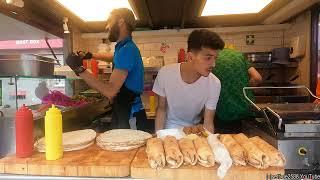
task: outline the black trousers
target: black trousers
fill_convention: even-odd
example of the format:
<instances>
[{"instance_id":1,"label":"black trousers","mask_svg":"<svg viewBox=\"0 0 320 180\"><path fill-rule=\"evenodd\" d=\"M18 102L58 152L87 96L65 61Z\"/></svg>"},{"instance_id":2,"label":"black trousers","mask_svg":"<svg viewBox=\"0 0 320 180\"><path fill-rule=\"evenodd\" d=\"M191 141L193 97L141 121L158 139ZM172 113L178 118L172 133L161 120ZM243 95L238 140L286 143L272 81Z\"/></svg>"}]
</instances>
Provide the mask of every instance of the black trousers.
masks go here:
<instances>
[{"instance_id":1,"label":"black trousers","mask_svg":"<svg viewBox=\"0 0 320 180\"><path fill-rule=\"evenodd\" d=\"M136 125L138 130L140 130L151 133L154 133L155 129L155 127L154 120L148 120L146 114L145 110L144 109L137 112L132 115L135 117L136 117Z\"/></svg>"},{"instance_id":2,"label":"black trousers","mask_svg":"<svg viewBox=\"0 0 320 180\"><path fill-rule=\"evenodd\" d=\"M122 86L119 92L115 98L114 99L112 107L113 112L112 115L112 119L111 128L114 129L130 129L130 126L129 121L131 113L132 105L135 99L140 94L137 94L130 90L124 86ZM152 130L152 125L148 124L146 113L144 109L143 109L138 112L134 113L133 116L136 117L137 125L137 129L145 131L150 131L151 128Z\"/></svg>"}]
</instances>

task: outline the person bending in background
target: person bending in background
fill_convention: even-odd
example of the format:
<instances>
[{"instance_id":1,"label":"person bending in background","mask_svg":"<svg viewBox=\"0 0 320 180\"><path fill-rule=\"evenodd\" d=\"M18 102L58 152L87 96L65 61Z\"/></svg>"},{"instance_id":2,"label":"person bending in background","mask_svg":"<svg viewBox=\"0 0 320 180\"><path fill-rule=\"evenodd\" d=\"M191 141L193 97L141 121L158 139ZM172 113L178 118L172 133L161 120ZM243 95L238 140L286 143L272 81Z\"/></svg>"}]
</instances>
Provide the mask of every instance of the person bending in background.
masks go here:
<instances>
[{"instance_id":1,"label":"person bending in background","mask_svg":"<svg viewBox=\"0 0 320 180\"><path fill-rule=\"evenodd\" d=\"M178 63L165 66L161 68L157 76L153 87L153 91L158 97L158 104L155 122L156 131L158 130L170 128L178 128L195 125L199 123L201 119L201 112L204 108L204 128L211 132L214 130L213 123L216 106L219 98L220 88L220 82L218 78L211 73L214 66L218 50L224 48L224 41L215 33L205 29L192 31L188 38L188 62L184 63Z\"/></svg>"},{"instance_id":2,"label":"person bending in background","mask_svg":"<svg viewBox=\"0 0 320 180\"><path fill-rule=\"evenodd\" d=\"M125 128L130 128L129 121L130 117L135 116L137 120L137 125L138 129L144 130L144 125L146 121L146 114L142 104L140 95L142 94L144 87L144 69L142 59L139 50L134 42L133 42L131 34L135 27L136 22L132 11L125 8L120 8L112 11L107 21L108 38L110 42L116 42L114 55L113 56L113 60L114 68L109 81L105 83L94 78L82 65L82 57L74 53L68 56L66 60L67 65L91 87L97 90L107 97L113 102L112 107L112 129ZM89 59L91 57L83 57Z\"/></svg>"},{"instance_id":3,"label":"person bending in background","mask_svg":"<svg viewBox=\"0 0 320 180\"><path fill-rule=\"evenodd\" d=\"M243 92L243 88L247 86L258 86L262 82L262 78L258 71L257 71L243 55L242 53L232 49L224 49L220 51L216 60L216 66L212 71L215 76L220 79L221 85L221 89L220 96L217 107L215 117L215 130L219 133L236 133L241 131L241 120L245 120L254 117L254 113L250 110L250 106L249 102L245 98ZM246 90L247 94L250 99L254 101L254 96L252 91Z\"/></svg>"}]
</instances>

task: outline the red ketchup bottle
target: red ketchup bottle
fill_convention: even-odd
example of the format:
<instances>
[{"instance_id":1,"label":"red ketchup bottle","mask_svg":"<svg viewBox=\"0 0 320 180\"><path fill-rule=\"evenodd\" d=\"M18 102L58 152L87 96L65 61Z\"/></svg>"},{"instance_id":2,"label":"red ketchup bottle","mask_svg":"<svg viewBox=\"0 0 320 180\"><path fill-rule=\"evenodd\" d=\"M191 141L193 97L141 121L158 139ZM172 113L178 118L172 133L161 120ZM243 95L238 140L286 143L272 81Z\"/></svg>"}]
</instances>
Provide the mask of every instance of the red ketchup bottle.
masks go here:
<instances>
[{"instance_id":1,"label":"red ketchup bottle","mask_svg":"<svg viewBox=\"0 0 320 180\"><path fill-rule=\"evenodd\" d=\"M16 112L16 119L15 123L16 125L16 156L21 158L28 157L32 155L34 146L33 135L33 116L32 112L29 108L24 105Z\"/></svg>"},{"instance_id":2,"label":"red ketchup bottle","mask_svg":"<svg viewBox=\"0 0 320 180\"><path fill-rule=\"evenodd\" d=\"M185 51L182 47L179 51L178 56L178 63L185 62Z\"/></svg>"},{"instance_id":3,"label":"red ketchup bottle","mask_svg":"<svg viewBox=\"0 0 320 180\"><path fill-rule=\"evenodd\" d=\"M91 62L91 70L94 77L98 78L98 71L99 73L98 65L98 61L94 59L92 59Z\"/></svg>"},{"instance_id":4,"label":"red ketchup bottle","mask_svg":"<svg viewBox=\"0 0 320 180\"><path fill-rule=\"evenodd\" d=\"M88 68L87 63L88 61L85 59L82 60L83 66L86 70Z\"/></svg>"}]
</instances>

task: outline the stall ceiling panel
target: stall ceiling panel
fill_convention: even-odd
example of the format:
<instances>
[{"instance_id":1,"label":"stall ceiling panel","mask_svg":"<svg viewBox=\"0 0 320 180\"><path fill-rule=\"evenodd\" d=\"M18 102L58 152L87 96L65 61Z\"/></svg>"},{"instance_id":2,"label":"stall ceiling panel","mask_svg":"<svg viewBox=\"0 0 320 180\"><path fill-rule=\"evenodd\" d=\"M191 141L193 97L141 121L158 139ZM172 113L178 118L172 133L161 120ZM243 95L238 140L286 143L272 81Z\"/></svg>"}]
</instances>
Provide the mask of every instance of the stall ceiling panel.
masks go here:
<instances>
[{"instance_id":1,"label":"stall ceiling panel","mask_svg":"<svg viewBox=\"0 0 320 180\"><path fill-rule=\"evenodd\" d=\"M284 6L291 2L291 0L274 0L260 12L256 14L226 15L220 16L215 16L199 17L206 2L206 0L128 0L138 18L137 27L145 29L161 29L165 27L170 28L196 28L205 27L209 28L214 27L224 27L257 25L263 24L264 20L271 16ZM11 15L10 12L13 8L7 5L0 0L0 12L44 30L46 30L52 34L62 37L62 21L63 17L68 17L71 29L76 28L85 33L92 32L105 32L105 22L85 22L62 6L58 4L55 0L24 0L26 6L20 10L24 17L20 17Z\"/></svg>"},{"instance_id":2,"label":"stall ceiling panel","mask_svg":"<svg viewBox=\"0 0 320 180\"><path fill-rule=\"evenodd\" d=\"M55 39L59 38L55 36L24 23L9 17L2 14L0 14L0 39L1 41L6 40L34 40L43 39L46 37L54 39Z\"/></svg>"}]
</instances>

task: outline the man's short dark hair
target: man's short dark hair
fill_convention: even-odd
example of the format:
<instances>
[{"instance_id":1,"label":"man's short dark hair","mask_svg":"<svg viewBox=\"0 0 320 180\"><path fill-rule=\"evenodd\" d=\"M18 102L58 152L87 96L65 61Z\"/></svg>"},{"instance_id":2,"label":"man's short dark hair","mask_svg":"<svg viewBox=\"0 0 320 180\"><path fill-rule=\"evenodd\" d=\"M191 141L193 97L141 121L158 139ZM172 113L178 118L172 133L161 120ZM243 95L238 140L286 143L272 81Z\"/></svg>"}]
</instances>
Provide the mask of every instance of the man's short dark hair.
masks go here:
<instances>
[{"instance_id":1,"label":"man's short dark hair","mask_svg":"<svg viewBox=\"0 0 320 180\"><path fill-rule=\"evenodd\" d=\"M134 30L136 26L136 22L135 17L133 13L130 9L124 8L119 8L111 11L109 18L115 19L113 18L119 19L123 18L126 24L127 28L130 34Z\"/></svg>"},{"instance_id":2,"label":"man's short dark hair","mask_svg":"<svg viewBox=\"0 0 320 180\"><path fill-rule=\"evenodd\" d=\"M191 32L188 38L188 52L193 51L198 51L202 49L200 48L208 48L212 49L217 50L223 49L225 44L224 42L219 35L214 32L210 31L206 29L201 29L199 30L195 30Z\"/></svg>"}]
</instances>

